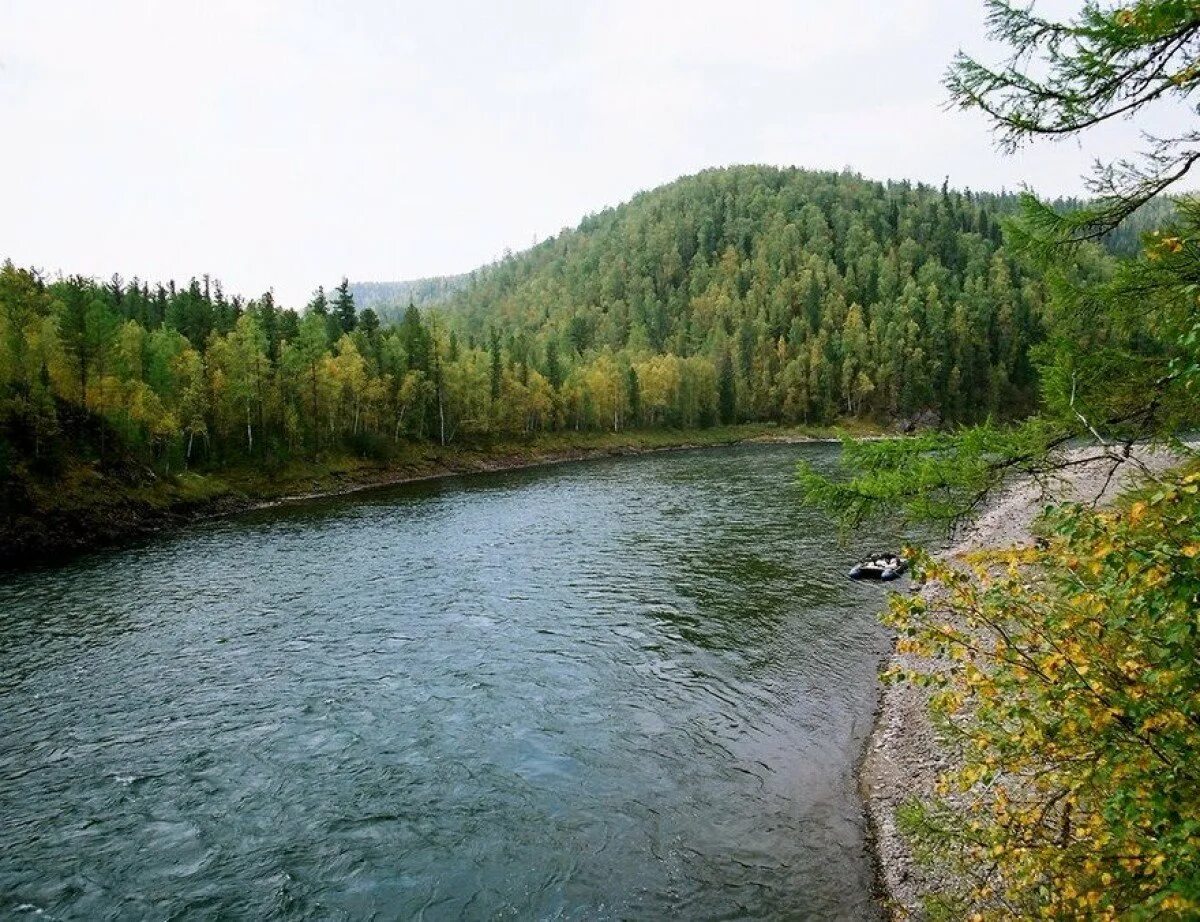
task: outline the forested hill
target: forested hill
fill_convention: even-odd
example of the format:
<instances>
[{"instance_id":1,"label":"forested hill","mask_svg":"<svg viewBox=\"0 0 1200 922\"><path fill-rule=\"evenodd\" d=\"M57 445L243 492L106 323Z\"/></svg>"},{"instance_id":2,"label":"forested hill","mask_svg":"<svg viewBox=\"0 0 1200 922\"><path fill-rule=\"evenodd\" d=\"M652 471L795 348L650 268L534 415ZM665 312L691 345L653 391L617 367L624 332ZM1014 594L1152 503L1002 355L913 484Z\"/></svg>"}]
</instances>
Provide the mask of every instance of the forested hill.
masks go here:
<instances>
[{"instance_id":1,"label":"forested hill","mask_svg":"<svg viewBox=\"0 0 1200 922\"><path fill-rule=\"evenodd\" d=\"M1036 389L1027 349L1039 336L1041 286L1004 253L1000 219L1016 207L1016 197L865 180L853 175L746 166L706 171L639 195L627 203L587 218L577 227L483 271L447 302L473 344L487 344L496 335L504 363L535 367L560 385L574 374L584 379L599 366L626 390L636 386L640 413L649 420L695 421L680 394L716 395L709 412L724 418L826 421L845 414L891 420L924 414L951 421L1024 414Z\"/></svg>"},{"instance_id":2,"label":"forested hill","mask_svg":"<svg viewBox=\"0 0 1200 922\"><path fill-rule=\"evenodd\" d=\"M853 417L880 423L952 423L1025 414L1038 388L1028 350L1041 339L1042 287L1003 250L1000 221L1015 199L900 183L880 184L849 175L741 166L690 176L584 220L578 228L480 271L436 311L409 307L394 326L357 302L349 283L318 289L303 312L279 308L270 293L248 300L230 296L209 276L183 285L68 277L55 279L6 263L0 267L0 489L0 508L26 509L28 491L4 483L56 482L79 461L110 467L128 460L162 473L351 456L391 459L415 444L475 445L557 431L600 431L755 422L826 424Z\"/></svg>"}]
</instances>

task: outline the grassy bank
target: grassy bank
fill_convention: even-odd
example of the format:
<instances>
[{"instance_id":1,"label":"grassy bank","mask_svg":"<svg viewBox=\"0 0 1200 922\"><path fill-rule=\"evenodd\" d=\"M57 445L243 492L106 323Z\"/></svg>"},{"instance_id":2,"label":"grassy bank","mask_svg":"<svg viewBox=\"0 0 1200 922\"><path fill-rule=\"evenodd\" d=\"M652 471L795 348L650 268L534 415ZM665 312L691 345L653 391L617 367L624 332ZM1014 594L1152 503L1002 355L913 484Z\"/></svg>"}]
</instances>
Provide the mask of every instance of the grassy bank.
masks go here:
<instances>
[{"instance_id":1,"label":"grassy bank","mask_svg":"<svg viewBox=\"0 0 1200 922\"><path fill-rule=\"evenodd\" d=\"M141 468L115 469L76 461L67 464L52 480L19 470L9 480L0 532L0 568L34 565L178 525L202 517L230 513L265 504L342 493L424 478L516 468L548 463L694 447L720 446L752 441L800 441L830 438L845 430L828 427L780 427L766 423L693 430L643 430L620 432L562 432L542 434L529 439L443 447L422 443L401 444L384 460L336 456L269 466L247 463L211 471L192 471L165 476ZM859 422L850 431L859 436L872 433Z\"/></svg>"}]
</instances>

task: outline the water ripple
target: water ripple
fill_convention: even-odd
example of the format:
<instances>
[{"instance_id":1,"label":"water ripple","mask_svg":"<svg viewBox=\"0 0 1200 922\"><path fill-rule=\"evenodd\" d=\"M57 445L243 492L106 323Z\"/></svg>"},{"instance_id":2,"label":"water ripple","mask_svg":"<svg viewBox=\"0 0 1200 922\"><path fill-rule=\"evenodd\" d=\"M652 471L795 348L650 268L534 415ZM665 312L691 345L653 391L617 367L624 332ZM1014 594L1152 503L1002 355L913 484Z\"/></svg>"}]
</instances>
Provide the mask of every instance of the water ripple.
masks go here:
<instances>
[{"instance_id":1,"label":"water ripple","mask_svg":"<svg viewBox=\"0 0 1200 922\"><path fill-rule=\"evenodd\" d=\"M60 569L8 577L0 589L0 915L46 918L456 919L871 918L870 873L851 770L874 702L874 673L885 639L871 616L879 596L840 577L860 546L838 547L829 524L798 504L788 485L800 454L828 464L832 448L759 447L585 464L424 484L204 525L139 547L93 555Z\"/></svg>"}]
</instances>

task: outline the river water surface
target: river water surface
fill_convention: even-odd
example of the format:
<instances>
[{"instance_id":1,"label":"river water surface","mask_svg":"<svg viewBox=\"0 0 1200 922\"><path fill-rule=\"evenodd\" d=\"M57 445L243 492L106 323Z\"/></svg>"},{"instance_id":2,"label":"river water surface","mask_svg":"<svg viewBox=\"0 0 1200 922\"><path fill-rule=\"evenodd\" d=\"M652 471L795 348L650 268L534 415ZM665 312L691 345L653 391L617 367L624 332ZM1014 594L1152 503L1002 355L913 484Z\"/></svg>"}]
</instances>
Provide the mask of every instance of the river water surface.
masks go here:
<instances>
[{"instance_id":1,"label":"river water surface","mask_svg":"<svg viewBox=\"0 0 1200 922\"><path fill-rule=\"evenodd\" d=\"M66 566L0 578L0 915L48 919L560 919L876 918L854 771L871 719L885 634L875 621L881 595L842 576L862 544L841 547L823 515L800 507L791 479L798 457L832 464L836 447L759 446L657 455L428 482L207 523L139 546L89 556Z\"/></svg>"}]
</instances>

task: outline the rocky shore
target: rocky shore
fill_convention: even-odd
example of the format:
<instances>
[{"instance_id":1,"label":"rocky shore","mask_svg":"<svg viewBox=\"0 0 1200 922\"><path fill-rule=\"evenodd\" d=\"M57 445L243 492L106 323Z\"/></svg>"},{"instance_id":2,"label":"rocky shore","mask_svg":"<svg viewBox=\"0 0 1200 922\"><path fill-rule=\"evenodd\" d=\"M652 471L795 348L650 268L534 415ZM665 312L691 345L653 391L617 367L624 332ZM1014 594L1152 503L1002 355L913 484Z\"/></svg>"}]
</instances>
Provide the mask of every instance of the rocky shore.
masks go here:
<instances>
[{"instance_id":1,"label":"rocky shore","mask_svg":"<svg viewBox=\"0 0 1200 922\"><path fill-rule=\"evenodd\" d=\"M884 685L874 727L861 768L860 781L875 850L881 895L891 919L914 920L924 919L924 898L946 887L936 871L918 864L897 824L897 809L913 799L931 796L938 775L949 765L953 754L940 744L928 716L926 691L906 685ZM1009 547L1030 541L1032 525L1048 504L1061 500L1102 504L1112 500L1118 493L1138 483L1146 470L1162 471L1179 460L1169 452L1143 450L1117 468L1107 459L1075 464L1049 480L1016 482L1001 493L968 528L964 529L943 555L950 559L986 547ZM890 664L911 668L927 668L927 664L908 654L893 654ZM1097 449L1075 449L1067 458L1076 463L1099 453ZM918 590L932 601L940 588L931 582Z\"/></svg>"}]
</instances>

